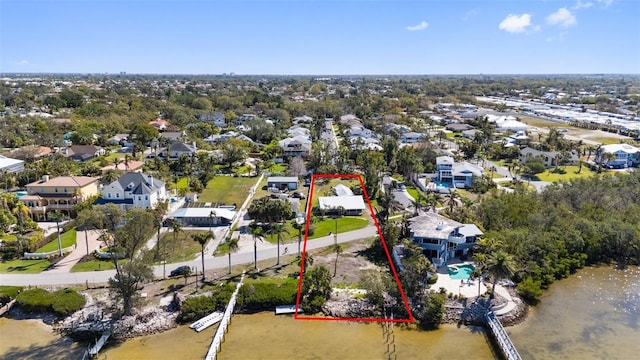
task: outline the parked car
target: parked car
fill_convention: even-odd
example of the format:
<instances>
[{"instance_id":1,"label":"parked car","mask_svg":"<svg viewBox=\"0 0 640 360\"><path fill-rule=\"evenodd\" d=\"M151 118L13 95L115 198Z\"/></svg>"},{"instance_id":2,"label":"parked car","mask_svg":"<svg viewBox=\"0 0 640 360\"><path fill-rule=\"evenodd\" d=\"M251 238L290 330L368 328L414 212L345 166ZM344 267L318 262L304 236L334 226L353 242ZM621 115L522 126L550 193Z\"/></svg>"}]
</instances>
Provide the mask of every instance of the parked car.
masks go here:
<instances>
[{"instance_id":1,"label":"parked car","mask_svg":"<svg viewBox=\"0 0 640 360\"><path fill-rule=\"evenodd\" d=\"M299 192L294 192L293 194L293 198L304 199L305 199L305 195L303 193Z\"/></svg>"},{"instance_id":2,"label":"parked car","mask_svg":"<svg viewBox=\"0 0 640 360\"><path fill-rule=\"evenodd\" d=\"M181 266L175 269L170 272L170 277L177 276L181 276L190 274L191 270L189 266Z\"/></svg>"}]
</instances>

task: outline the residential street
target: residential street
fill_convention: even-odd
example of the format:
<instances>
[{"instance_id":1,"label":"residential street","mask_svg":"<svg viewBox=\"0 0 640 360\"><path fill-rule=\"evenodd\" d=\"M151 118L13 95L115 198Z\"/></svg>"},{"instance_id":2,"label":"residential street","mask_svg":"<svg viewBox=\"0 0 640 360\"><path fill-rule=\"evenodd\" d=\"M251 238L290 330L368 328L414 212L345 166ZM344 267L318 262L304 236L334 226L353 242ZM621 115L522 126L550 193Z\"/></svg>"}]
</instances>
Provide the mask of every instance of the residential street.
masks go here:
<instances>
[{"instance_id":1,"label":"residential street","mask_svg":"<svg viewBox=\"0 0 640 360\"><path fill-rule=\"evenodd\" d=\"M44 272L37 274L0 274L0 285L41 286L45 285L76 284L87 284L104 283L116 274L114 270L102 271L71 273L58 273ZM377 236L377 230L374 225L362 229L338 234L338 242L343 243ZM228 265L228 256L214 257L205 256L205 266L208 272L215 270L226 273ZM253 262L253 248L246 251L231 254L232 265L249 264ZM334 240L333 235L311 240L307 243L306 251L332 245ZM277 258L276 245L271 245L258 251L258 261ZM201 267L201 261L199 257L191 261L169 264L166 267L167 274L179 266L186 265L192 267ZM290 243L285 246L281 245L281 252L288 246L288 255L297 253L297 243ZM163 277L163 265L155 265L153 274L158 278Z\"/></svg>"}]
</instances>

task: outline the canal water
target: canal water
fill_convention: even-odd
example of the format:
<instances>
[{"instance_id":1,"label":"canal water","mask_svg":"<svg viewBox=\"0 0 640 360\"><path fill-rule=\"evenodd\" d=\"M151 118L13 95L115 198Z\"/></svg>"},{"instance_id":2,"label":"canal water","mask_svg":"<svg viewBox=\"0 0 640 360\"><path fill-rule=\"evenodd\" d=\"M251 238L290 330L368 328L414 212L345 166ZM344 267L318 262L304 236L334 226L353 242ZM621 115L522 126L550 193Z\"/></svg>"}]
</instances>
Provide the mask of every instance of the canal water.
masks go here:
<instances>
[{"instance_id":1,"label":"canal water","mask_svg":"<svg viewBox=\"0 0 640 360\"><path fill-rule=\"evenodd\" d=\"M533 310L524 324L506 328L524 359L634 359L640 351L640 270L635 268L620 272L608 267L583 269L570 278L555 283L545 294L540 305ZM379 324L348 323L337 321L315 321L295 320L290 316L276 316L269 312L250 315L234 315L218 359L388 359L386 340ZM436 331L424 332L395 326L395 339L397 359L495 359L494 354L482 329L449 325ZM0 323L0 359L80 359L85 348L52 334L49 327L35 320L14 320L1 318ZM137 338L108 347L100 354L99 359L201 359L206 353L216 328L212 327L196 334L185 325L161 334Z\"/></svg>"}]
</instances>

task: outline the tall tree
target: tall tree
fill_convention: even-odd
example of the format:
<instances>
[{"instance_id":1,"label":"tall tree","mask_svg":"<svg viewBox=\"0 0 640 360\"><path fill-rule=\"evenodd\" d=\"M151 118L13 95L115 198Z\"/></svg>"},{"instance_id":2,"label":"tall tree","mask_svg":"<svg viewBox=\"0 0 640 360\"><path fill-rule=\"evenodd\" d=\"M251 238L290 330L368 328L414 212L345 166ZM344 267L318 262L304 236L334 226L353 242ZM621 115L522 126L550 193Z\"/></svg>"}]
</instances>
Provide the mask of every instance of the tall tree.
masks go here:
<instances>
[{"instance_id":1,"label":"tall tree","mask_svg":"<svg viewBox=\"0 0 640 360\"><path fill-rule=\"evenodd\" d=\"M275 265L280 265L280 243L282 240L282 234L284 233L288 233L288 231L284 225L279 223L272 223L268 233L276 235L277 239L277 264Z\"/></svg>"},{"instance_id":2,"label":"tall tree","mask_svg":"<svg viewBox=\"0 0 640 360\"><path fill-rule=\"evenodd\" d=\"M202 279L204 282L205 278L205 264L204 260L205 246L209 240L215 239L214 238L214 236L212 232L208 232L204 233L200 233L196 235L195 234L194 240L200 244L201 245L201 249L202 271Z\"/></svg>"},{"instance_id":3,"label":"tall tree","mask_svg":"<svg viewBox=\"0 0 640 360\"><path fill-rule=\"evenodd\" d=\"M231 266L231 254L237 250L239 246L239 238L234 239L230 237L228 237L226 241L226 242L228 246L228 254L229 268L228 272L230 275L232 271Z\"/></svg>"},{"instance_id":4,"label":"tall tree","mask_svg":"<svg viewBox=\"0 0 640 360\"><path fill-rule=\"evenodd\" d=\"M335 277L337 273L337 267L339 256L343 251L344 250L342 244L334 244L332 248L336 255L335 261L334 264L334 272L333 277Z\"/></svg>"},{"instance_id":5,"label":"tall tree","mask_svg":"<svg viewBox=\"0 0 640 360\"><path fill-rule=\"evenodd\" d=\"M258 239L262 238L263 232L263 228L254 222L252 222L250 226L250 230L254 241L254 269L257 269L257 239Z\"/></svg>"}]
</instances>

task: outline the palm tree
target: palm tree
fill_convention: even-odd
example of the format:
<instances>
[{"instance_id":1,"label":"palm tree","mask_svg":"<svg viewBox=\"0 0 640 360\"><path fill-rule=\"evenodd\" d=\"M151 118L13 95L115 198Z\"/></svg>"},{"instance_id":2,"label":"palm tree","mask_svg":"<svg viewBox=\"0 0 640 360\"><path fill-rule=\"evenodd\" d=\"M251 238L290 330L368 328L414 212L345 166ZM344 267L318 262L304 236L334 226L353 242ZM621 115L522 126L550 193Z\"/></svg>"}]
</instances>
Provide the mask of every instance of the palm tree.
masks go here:
<instances>
[{"instance_id":1,"label":"palm tree","mask_svg":"<svg viewBox=\"0 0 640 360\"><path fill-rule=\"evenodd\" d=\"M59 212L55 211L57 212L50 213L48 217L52 221L56 222L57 230L57 234L58 246L59 256L61 257L63 256L62 249L61 238L60 227L60 223L64 218L63 214Z\"/></svg>"},{"instance_id":2,"label":"palm tree","mask_svg":"<svg viewBox=\"0 0 640 360\"><path fill-rule=\"evenodd\" d=\"M491 299L493 299L495 295L495 287L499 279L511 278L515 272L516 266L512 255L502 250L497 250L489 254L486 259L485 265L485 269L492 277L492 286Z\"/></svg>"},{"instance_id":3,"label":"palm tree","mask_svg":"<svg viewBox=\"0 0 640 360\"><path fill-rule=\"evenodd\" d=\"M263 232L263 231L262 227L257 225L256 223L252 223L250 226L250 230L253 237L254 243L254 269L257 269L257 240L258 238L262 238Z\"/></svg>"},{"instance_id":4,"label":"palm tree","mask_svg":"<svg viewBox=\"0 0 640 360\"><path fill-rule=\"evenodd\" d=\"M194 240L198 242L201 246L202 271L202 279L204 282L205 278L205 274L204 255L205 246L209 240L214 239L214 237L213 233L209 232L204 232L206 233L200 233L194 236Z\"/></svg>"},{"instance_id":5,"label":"palm tree","mask_svg":"<svg viewBox=\"0 0 640 360\"><path fill-rule=\"evenodd\" d=\"M601 162L605 162L606 160L607 165L611 164L609 163L616 160L616 155L613 153L609 152L605 152L602 157L603 161Z\"/></svg>"},{"instance_id":6,"label":"palm tree","mask_svg":"<svg viewBox=\"0 0 640 360\"><path fill-rule=\"evenodd\" d=\"M269 231L270 234L275 234L277 237L277 264L275 265L280 265L280 243L282 239L282 233L289 233L285 226L284 225L279 223L276 223L271 225L271 229Z\"/></svg>"},{"instance_id":7,"label":"palm tree","mask_svg":"<svg viewBox=\"0 0 640 360\"><path fill-rule=\"evenodd\" d=\"M305 253L305 257L304 255L305 260L304 267L303 271L306 271L308 267L313 265L314 261L314 260L313 256L309 253ZM302 257L300 255L298 258L298 266L301 266L302 261Z\"/></svg>"},{"instance_id":8,"label":"palm tree","mask_svg":"<svg viewBox=\"0 0 640 360\"><path fill-rule=\"evenodd\" d=\"M454 209L458 206L458 202L460 201L460 196L458 192L454 190L452 192L451 190L447 199L449 209L449 214L453 213Z\"/></svg>"},{"instance_id":9,"label":"palm tree","mask_svg":"<svg viewBox=\"0 0 640 360\"><path fill-rule=\"evenodd\" d=\"M238 248L239 238L232 239L230 236L226 239L226 242L228 246L228 251L229 269L228 273L231 274L232 270L231 269L231 253L237 251Z\"/></svg>"},{"instance_id":10,"label":"palm tree","mask_svg":"<svg viewBox=\"0 0 640 360\"><path fill-rule=\"evenodd\" d=\"M20 234L24 234L25 233L24 229L25 219L30 215L30 211L28 207L21 201L16 201L14 209L13 207L13 211L14 217L15 215L18 220L19 230Z\"/></svg>"},{"instance_id":11,"label":"palm tree","mask_svg":"<svg viewBox=\"0 0 640 360\"><path fill-rule=\"evenodd\" d=\"M298 256L300 256L301 250L302 235L304 230L305 230L305 224L303 223L298 223L295 219L292 223L292 227L296 230L298 231Z\"/></svg>"},{"instance_id":12,"label":"palm tree","mask_svg":"<svg viewBox=\"0 0 640 360\"><path fill-rule=\"evenodd\" d=\"M333 250L336 254L336 257L334 265L334 272L333 277L335 277L337 273L337 265L339 257L339 255L343 252L343 248L341 244L334 244L333 249Z\"/></svg>"}]
</instances>

